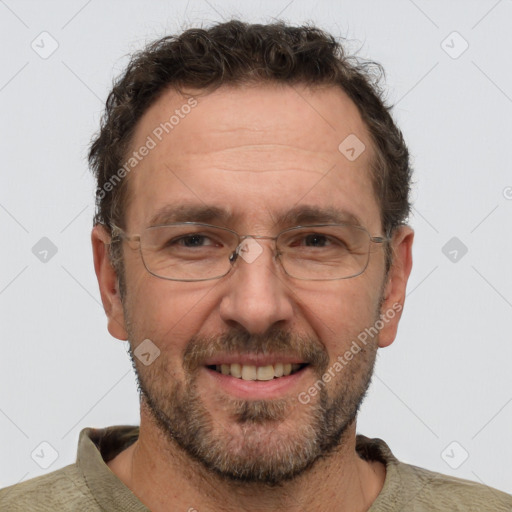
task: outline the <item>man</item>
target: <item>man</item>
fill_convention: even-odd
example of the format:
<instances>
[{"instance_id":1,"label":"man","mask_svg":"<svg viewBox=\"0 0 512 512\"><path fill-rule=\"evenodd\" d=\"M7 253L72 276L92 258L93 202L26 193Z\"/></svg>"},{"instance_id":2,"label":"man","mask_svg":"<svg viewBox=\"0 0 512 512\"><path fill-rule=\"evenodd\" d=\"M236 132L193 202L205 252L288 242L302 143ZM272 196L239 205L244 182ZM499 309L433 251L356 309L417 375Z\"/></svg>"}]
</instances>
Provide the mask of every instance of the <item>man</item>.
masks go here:
<instances>
[{"instance_id":1,"label":"man","mask_svg":"<svg viewBox=\"0 0 512 512\"><path fill-rule=\"evenodd\" d=\"M90 162L97 179L97 212L92 237L95 268L111 335L129 341L141 395L141 426L82 430L76 464L1 491L1 510L216 511L381 511L512 510L512 496L475 483L447 477L399 462L382 440L356 436L356 416L370 382L377 350L394 342L412 263L413 230L406 225L410 176L407 148L373 82L371 68L352 62L333 38L314 28L246 24L235 21L158 40L134 58L111 92L100 132L91 147Z\"/></svg>"}]
</instances>

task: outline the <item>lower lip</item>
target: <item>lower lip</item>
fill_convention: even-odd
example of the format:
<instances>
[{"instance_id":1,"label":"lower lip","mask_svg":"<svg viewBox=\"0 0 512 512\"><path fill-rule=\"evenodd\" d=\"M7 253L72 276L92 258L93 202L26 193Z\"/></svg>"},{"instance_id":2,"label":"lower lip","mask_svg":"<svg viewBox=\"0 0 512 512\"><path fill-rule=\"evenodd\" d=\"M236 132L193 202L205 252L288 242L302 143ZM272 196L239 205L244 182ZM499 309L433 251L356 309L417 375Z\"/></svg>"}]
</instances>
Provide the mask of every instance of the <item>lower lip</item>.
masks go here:
<instances>
[{"instance_id":1,"label":"lower lip","mask_svg":"<svg viewBox=\"0 0 512 512\"><path fill-rule=\"evenodd\" d=\"M209 378L213 380L215 386L219 387L227 393L242 399L265 399L282 398L283 395L290 394L295 388L299 388L299 383L306 375L310 370L308 365L295 373L285 376L266 381L249 381L222 374L209 368L204 368ZM306 386L302 385L300 389L296 389L297 393Z\"/></svg>"}]
</instances>

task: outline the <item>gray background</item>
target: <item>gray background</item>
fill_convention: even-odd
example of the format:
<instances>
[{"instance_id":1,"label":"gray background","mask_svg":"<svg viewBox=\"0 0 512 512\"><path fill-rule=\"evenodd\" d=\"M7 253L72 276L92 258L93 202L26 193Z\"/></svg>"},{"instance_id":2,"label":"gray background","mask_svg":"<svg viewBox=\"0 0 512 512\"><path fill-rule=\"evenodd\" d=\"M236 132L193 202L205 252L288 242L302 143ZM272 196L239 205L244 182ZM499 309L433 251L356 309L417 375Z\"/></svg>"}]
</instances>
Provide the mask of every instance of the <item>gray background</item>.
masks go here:
<instances>
[{"instance_id":1,"label":"gray background","mask_svg":"<svg viewBox=\"0 0 512 512\"><path fill-rule=\"evenodd\" d=\"M386 440L399 459L430 469L481 482L512 493L512 445L509 441L512 423L511 332L512 294L512 184L510 140L512 117L511 0L451 1L403 0L387 1L330 1L278 0L243 3L208 0L164 2L77 0L48 2L0 0L0 31L2 62L0 73L1 142L0 201L1 256L0 275L1 354L0 361L0 487L31 478L74 462L79 431L84 427L138 423L138 402L134 377L124 343L109 336L93 269L90 244L94 184L85 161L88 143L98 123L111 82L127 62L126 55L156 37L202 22L206 24L235 15L250 21L266 22L278 17L296 24L310 20L337 35L348 36L348 47L383 64L387 72L388 98L413 154L415 173L413 226L416 231L414 263L404 315L396 343L380 352L374 380L359 419L359 432ZM47 237L58 250L54 254L42 237Z\"/></svg>"}]
</instances>

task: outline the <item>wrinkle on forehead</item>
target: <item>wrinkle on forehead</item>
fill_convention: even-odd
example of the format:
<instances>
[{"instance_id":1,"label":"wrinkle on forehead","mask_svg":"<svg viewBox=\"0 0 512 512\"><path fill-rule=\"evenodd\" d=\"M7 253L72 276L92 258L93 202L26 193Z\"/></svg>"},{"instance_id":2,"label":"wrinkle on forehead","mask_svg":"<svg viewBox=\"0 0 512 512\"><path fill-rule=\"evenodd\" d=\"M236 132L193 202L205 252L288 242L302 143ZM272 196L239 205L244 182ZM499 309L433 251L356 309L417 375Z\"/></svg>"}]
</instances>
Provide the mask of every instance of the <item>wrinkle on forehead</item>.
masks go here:
<instances>
[{"instance_id":1,"label":"wrinkle on forehead","mask_svg":"<svg viewBox=\"0 0 512 512\"><path fill-rule=\"evenodd\" d=\"M374 197L370 174L371 146L368 133L356 107L343 92L335 88L297 93L290 88L221 89L213 93L197 97L198 105L173 128L140 163L130 175L133 207L146 218L159 206L192 198L207 203L211 200L239 209L245 207L248 215L254 216L256 205L260 204L259 218L273 205L292 208L306 196L321 205L338 194L340 206L353 212L365 220L380 215ZM137 126L133 147L143 143L153 128L187 101L175 92L169 92L147 111ZM337 149L342 140L354 131L369 149L354 161L350 161Z\"/></svg>"},{"instance_id":2,"label":"wrinkle on forehead","mask_svg":"<svg viewBox=\"0 0 512 512\"><path fill-rule=\"evenodd\" d=\"M336 153L339 144L348 134L355 133L362 141L368 138L367 130L356 106L341 89L335 87L310 89L298 86L290 87L262 84L254 87L222 87L210 94L197 96L198 105L178 123L168 134L164 134L164 144L160 143L152 153L161 151L163 145L186 152L192 151L199 154L255 144L260 145L287 146L307 151ZM163 122L186 102L186 98L171 90L166 93L144 115L136 129L135 142L143 142L156 126ZM300 95L295 91L300 89Z\"/></svg>"},{"instance_id":3,"label":"wrinkle on forehead","mask_svg":"<svg viewBox=\"0 0 512 512\"><path fill-rule=\"evenodd\" d=\"M302 171L313 173L324 173L335 164L337 158L326 152L314 151L293 146L280 144L244 144L207 152L193 151L185 153L177 153L173 159L173 170L178 172L190 169L213 168L220 171L259 172ZM166 161L164 157L160 165Z\"/></svg>"}]
</instances>

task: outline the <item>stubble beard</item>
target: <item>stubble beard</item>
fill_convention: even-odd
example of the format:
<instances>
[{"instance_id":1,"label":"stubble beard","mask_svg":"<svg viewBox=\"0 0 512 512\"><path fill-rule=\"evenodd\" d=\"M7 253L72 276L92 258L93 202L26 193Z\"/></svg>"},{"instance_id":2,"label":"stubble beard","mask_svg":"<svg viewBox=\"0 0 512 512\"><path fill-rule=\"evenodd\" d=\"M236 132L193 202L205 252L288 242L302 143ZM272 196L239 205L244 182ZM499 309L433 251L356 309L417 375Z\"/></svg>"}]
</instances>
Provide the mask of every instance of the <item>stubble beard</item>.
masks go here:
<instances>
[{"instance_id":1,"label":"stubble beard","mask_svg":"<svg viewBox=\"0 0 512 512\"><path fill-rule=\"evenodd\" d=\"M322 458L326 458L342 446L347 429L353 424L370 384L376 356L377 339L365 346L332 380L330 385L319 385L317 395L307 404L301 404L296 396L270 400L239 400L219 393L215 406L229 413L230 422L220 422L205 405L197 385L197 378L201 360L217 351L228 352L234 350L278 353L284 351L302 355L304 360L312 361L310 366L319 382L331 363L325 349L318 341L277 329L273 329L263 335L253 336L246 332L234 331L207 339L195 337L190 340L185 351L183 362L186 378L184 382L177 382L169 371L173 364L166 360L164 352L148 367L137 364L130 346L130 353L137 378L142 405L149 411L156 425L171 447L178 447L189 457L199 462L208 471L227 481L270 485L274 486L303 474ZM339 346L350 346L351 339ZM130 331L130 340L135 339ZM295 419L290 421L292 412Z\"/></svg>"}]
</instances>

